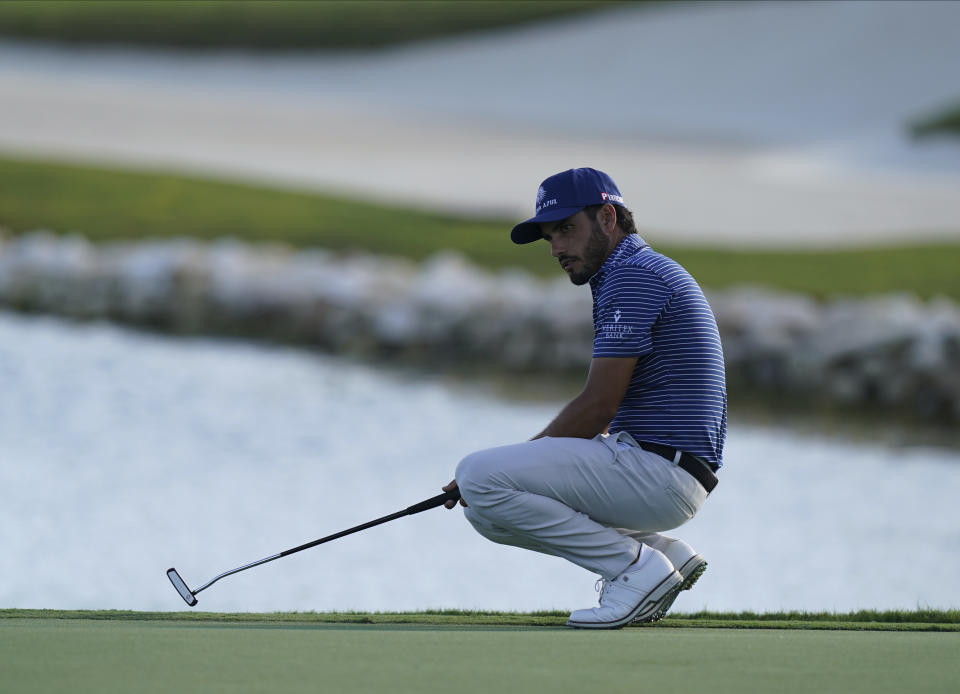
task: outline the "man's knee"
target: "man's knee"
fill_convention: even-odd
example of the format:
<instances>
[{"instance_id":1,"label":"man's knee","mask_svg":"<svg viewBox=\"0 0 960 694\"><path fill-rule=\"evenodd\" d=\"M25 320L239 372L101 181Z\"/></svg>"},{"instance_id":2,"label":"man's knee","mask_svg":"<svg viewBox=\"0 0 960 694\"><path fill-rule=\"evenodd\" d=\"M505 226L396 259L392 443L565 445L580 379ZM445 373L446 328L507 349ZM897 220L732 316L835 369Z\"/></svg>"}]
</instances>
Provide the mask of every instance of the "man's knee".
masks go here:
<instances>
[{"instance_id":1,"label":"man's knee","mask_svg":"<svg viewBox=\"0 0 960 694\"><path fill-rule=\"evenodd\" d=\"M490 487L491 456L488 450L481 450L468 455L461 460L456 469L455 477L462 496L469 503L473 497Z\"/></svg>"},{"instance_id":2,"label":"man's knee","mask_svg":"<svg viewBox=\"0 0 960 694\"><path fill-rule=\"evenodd\" d=\"M478 451L470 454L461 460L456 469L455 477L463 497L469 504L483 505L484 498L488 499L504 489L512 489L514 484L510 471L517 455L516 446L503 446Z\"/></svg>"}]
</instances>

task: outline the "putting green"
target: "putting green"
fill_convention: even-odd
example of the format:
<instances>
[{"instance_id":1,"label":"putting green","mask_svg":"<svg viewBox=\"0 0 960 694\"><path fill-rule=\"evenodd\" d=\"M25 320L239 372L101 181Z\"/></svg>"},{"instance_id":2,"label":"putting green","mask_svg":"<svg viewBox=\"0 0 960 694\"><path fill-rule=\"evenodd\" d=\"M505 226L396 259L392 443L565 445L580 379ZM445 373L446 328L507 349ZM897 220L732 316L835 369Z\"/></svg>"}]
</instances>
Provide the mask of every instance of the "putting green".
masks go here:
<instances>
[{"instance_id":1,"label":"putting green","mask_svg":"<svg viewBox=\"0 0 960 694\"><path fill-rule=\"evenodd\" d=\"M711 694L757 692L956 692L960 678L960 633L727 629L634 628L611 632L584 632L555 627L519 627L253 623L223 624L204 622L12 618L0 620L0 674L4 691L17 692L344 692L707 692Z\"/></svg>"}]
</instances>

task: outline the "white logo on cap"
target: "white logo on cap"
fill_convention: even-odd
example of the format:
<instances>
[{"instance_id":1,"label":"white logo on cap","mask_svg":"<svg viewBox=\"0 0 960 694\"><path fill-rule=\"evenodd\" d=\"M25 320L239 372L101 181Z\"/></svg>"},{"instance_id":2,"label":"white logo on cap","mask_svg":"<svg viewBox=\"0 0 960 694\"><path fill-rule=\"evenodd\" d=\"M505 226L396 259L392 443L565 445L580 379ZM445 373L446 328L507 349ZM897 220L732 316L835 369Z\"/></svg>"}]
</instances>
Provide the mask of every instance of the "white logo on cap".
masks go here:
<instances>
[{"instance_id":1,"label":"white logo on cap","mask_svg":"<svg viewBox=\"0 0 960 694\"><path fill-rule=\"evenodd\" d=\"M622 196L613 194L609 194L605 192L601 192L601 199L606 202L607 201L616 202L621 204L625 204Z\"/></svg>"},{"instance_id":2,"label":"white logo on cap","mask_svg":"<svg viewBox=\"0 0 960 694\"><path fill-rule=\"evenodd\" d=\"M536 215L540 213L542 209L558 204L558 198L553 198L549 200L545 200L547 192L542 185L538 190L536 201L535 211Z\"/></svg>"}]
</instances>

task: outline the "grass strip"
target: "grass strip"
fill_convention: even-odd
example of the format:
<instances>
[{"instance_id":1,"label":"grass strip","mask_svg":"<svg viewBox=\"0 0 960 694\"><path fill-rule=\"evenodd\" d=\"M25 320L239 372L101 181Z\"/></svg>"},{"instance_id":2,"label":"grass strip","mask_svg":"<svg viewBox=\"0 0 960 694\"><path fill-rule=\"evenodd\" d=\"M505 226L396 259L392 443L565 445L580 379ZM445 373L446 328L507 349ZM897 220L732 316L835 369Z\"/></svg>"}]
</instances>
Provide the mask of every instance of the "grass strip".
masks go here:
<instances>
[{"instance_id":1,"label":"grass strip","mask_svg":"<svg viewBox=\"0 0 960 694\"><path fill-rule=\"evenodd\" d=\"M543 277L562 276L544 244L515 245L506 236L515 220L465 218L326 195L282 190L182 175L126 171L51 162L0 158L0 225L17 234L44 227L61 233L78 232L94 241L184 237L210 240L227 236L247 242L281 243L297 247L319 246L333 250L371 252L421 260L438 251L454 249L488 270L521 267ZM805 293L818 298L904 291L926 298L941 295L960 300L960 243L831 250L737 250L716 248L674 247L659 243L656 233L641 232L654 246L682 263L706 288L721 288L746 284Z\"/></svg>"},{"instance_id":2,"label":"grass strip","mask_svg":"<svg viewBox=\"0 0 960 694\"><path fill-rule=\"evenodd\" d=\"M454 610L429 610L418 612L327 612L227 613L197 612L147 612L112 610L74 610L0 609L0 620L17 619L188 622L199 623L305 625L387 625L469 627L563 627L569 613L562 611L545 611L528 613ZM826 612L726 613L705 612L672 614L657 624L644 625L640 628L698 628L905 631L960 632L960 610L875 611L864 610L850 613L830 613Z\"/></svg>"},{"instance_id":3,"label":"grass strip","mask_svg":"<svg viewBox=\"0 0 960 694\"><path fill-rule=\"evenodd\" d=\"M16 233L43 228L63 233L78 232L93 241L186 237L208 240L229 237L248 242L282 243L297 247L319 246L333 250L371 252L420 260L444 248L461 251L475 262L488 267L501 267L518 263L538 273L556 272L553 261L541 249L515 247L508 239L509 223L502 220L477 220L365 202L335 196L298 192L180 175L113 170L106 168L0 158L0 225Z\"/></svg>"},{"instance_id":4,"label":"grass strip","mask_svg":"<svg viewBox=\"0 0 960 694\"><path fill-rule=\"evenodd\" d=\"M932 115L916 120L910 127L910 132L913 137L920 138L935 135L945 135L960 136L960 101L949 107Z\"/></svg>"},{"instance_id":5,"label":"grass strip","mask_svg":"<svg viewBox=\"0 0 960 694\"><path fill-rule=\"evenodd\" d=\"M0 3L0 36L82 43L106 43L199 48L233 48L267 50L314 49L362 49L512 26L573 14L616 2L591 2L587 0L367 0L360 2L350 0L304 1L272 0L196 0L185 3L167 0L108 1L98 0L48 0L44 2L11 0Z\"/></svg>"}]
</instances>

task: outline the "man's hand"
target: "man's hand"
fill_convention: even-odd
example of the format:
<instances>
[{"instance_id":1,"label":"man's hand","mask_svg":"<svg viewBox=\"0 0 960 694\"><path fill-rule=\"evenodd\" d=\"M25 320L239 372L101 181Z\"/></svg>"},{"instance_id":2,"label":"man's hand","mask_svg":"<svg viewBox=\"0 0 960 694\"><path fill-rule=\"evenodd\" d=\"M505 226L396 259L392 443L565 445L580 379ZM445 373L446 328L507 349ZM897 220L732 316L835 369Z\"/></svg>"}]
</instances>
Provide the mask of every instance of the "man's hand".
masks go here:
<instances>
[{"instance_id":1,"label":"man's hand","mask_svg":"<svg viewBox=\"0 0 960 694\"><path fill-rule=\"evenodd\" d=\"M446 492L452 491L459 488L455 479L449 483L441 488ZM443 505L448 509L453 509L457 503L453 501L448 501ZM467 507L467 503L461 498L459 501L460 505Z\"/></svg>"}]
</instances>

